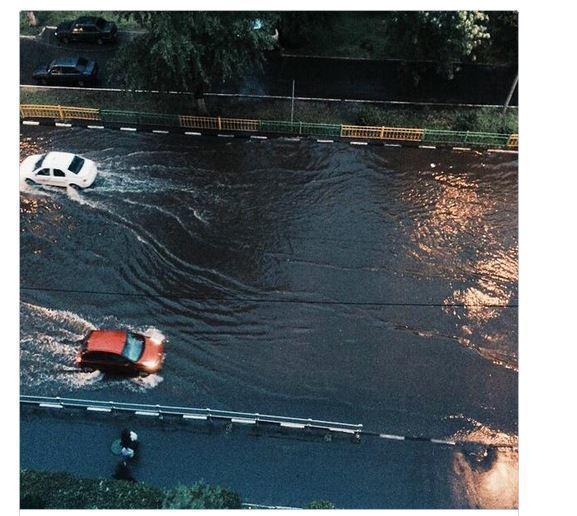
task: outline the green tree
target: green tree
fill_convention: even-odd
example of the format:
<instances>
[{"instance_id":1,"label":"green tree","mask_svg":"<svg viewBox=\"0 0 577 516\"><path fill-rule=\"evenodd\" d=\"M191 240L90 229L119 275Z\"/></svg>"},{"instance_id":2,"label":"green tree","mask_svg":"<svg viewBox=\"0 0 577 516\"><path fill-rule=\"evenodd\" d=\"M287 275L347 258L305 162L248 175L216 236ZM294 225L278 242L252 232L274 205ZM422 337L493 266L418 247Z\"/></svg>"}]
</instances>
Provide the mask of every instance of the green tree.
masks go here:
<instances>
[{"instance_id":1,"label":"green tree","mask_svg":"<svg viewBox=\"0 0 577 516\"><path fill-rule=\"evenodd\" d=\"M314 500L316 501L312 501L304 508L309 509L335 509L335 505L332 502L324 500Z\"/></svg>"},{"instance_id":2,"label":"green tree","mask_svg":"<svg viewBox=\"0 0 577 516\"><path fill-rule=\"evenodd\" d=\"M137 22L145 31L120 50L113 66L113 71L126 87L132 89L148 89L194 91L200 94L207 87L214 84L231 82L261 69L265 58L265 52L274 48L276 43L271 34L277 16L269 13L245 12L176 12L130 11L117 13L120 17Z\"/></svg>"},{"instance_id":3,"label":"green tree","mask_svg":"<svg viewBox=\"0 0 577 516\"><path fill-rule=\"evenodd\" d=\"M241 498L237 493L219 486L211 486L200 482L190 486L179 486L167 491L162 506L165 509L236 509L241 508Z\"/></svg>"},{"instance_id":4,"label":"green tree","mask_svg":"<svg viewBox=\"0 0 577 516\"><path fill-rule=\"evenodd\" d=\"M449 78L453 77L457 64L464 60L476 61L476 51L489 40L490 35L487 30L488 14L478 11L400 11L394 12L386 25L387 35L398 47L404 58L410 60L432 60L436 62L439 72Z\"/></svg>"}]
</instances>

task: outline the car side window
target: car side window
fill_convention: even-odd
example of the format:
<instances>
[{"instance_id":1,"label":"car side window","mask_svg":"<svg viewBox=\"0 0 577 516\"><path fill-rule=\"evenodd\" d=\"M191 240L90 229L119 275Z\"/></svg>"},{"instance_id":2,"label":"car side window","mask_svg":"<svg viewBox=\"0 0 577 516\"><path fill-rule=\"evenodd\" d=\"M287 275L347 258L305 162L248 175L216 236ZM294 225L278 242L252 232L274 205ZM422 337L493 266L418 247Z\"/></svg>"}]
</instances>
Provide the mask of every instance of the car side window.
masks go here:
<instances>
[{"instance_id":1,"label":"car side window","mask_svg":"<svg viewBox=\"0 0 577 516\"><path fill-rule=\"evenodd\" d=\"M76 73L76 69L72 67L63 67L62 69L63 73L68 74L72 74Z\"/></svg>"},{"instance_id":2,"label":"car side window","mask_svg":"<svg viewBox=\"0 0 577 516\"><path fill-rule=\"evenodd\" d=\"M49 176L50 174L50 173L49 169L45 168L40 170L35 174L38 176Z\"/></svg>"},{"instance_id":3,"label":"car side window","mask_svg":"<svg viewBox=\"0 0 577 516\"><path fill-rule=\"evenodd\" d=\"M54 169L53 171L53 175L56 177L66 177L66 175L63 171L58 169Z\"/></svg>"}]
</instances>

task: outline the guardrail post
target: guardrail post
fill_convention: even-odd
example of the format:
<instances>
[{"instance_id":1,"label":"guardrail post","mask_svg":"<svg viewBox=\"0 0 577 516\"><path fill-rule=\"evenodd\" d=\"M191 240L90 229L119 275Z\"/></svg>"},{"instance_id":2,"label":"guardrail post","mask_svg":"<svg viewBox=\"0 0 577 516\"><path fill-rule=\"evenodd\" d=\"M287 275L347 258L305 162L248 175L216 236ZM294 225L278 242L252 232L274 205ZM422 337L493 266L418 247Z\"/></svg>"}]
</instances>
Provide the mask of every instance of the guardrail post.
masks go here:
<instances>
[{"instance_id":1,"label":"guardrail post","mask_svg":"<svg viewBox=\"0 0 577 516\"><path fill-rule=\"evenodd\" d=\"M221 130L222 128L221 122L221 118L220 115L217 119L218 129Z\"/></svg>"},{"instance_id":2,"label":"guardrail post","mask_svg":"<svg viewBox=\"0 0 577 516\"><path fill-rule=\"evenodd\" d=\"M61 105L58 105L58 107L59 115L60 119L64 119L64 112Z\"/></svg>"},{"instance_id":3,"label":"guardrail post","mask_svg":"<svg viewBox=\"0 0 577 516\"><path fill-rule=\"evenodd\" d=\"M380 137L380 139L384 139L384 135L385 127L383 126L381 126L380 133L379 139Z\"/></svg>"},{"instance_id":4,"label":"guardrail post","mask_svg":"<svg viewBox=\"0 0 577 516\"><path fill-rule=\"evenodd\" d=\"M302 135L302 121L299 121L299 135Z\"/></svg>"}]
</instances>

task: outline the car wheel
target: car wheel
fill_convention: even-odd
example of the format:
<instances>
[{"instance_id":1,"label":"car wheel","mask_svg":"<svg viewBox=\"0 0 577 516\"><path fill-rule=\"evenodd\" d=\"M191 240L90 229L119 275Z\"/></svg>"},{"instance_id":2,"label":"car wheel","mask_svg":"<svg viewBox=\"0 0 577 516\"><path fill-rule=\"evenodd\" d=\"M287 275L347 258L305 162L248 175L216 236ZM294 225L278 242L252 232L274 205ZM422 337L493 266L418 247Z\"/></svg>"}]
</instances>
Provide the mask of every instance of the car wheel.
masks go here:
<instances>
[{"instance_id":1,"label":"car wheel","mask_svg":"<svg viewBox=\"0 0 577 516\"><path fill-rule=\"evenodd\" d=\"M36 185L36 182L34 181L30 178L26 178L25 181L26 184L31 186Z\"/></svg>"},{"instance_id":2,"label":"car wheel","mask_svg":"<svg viewBox=\"0 0 577 516\"><path fill-rule=\"evenodd\" d=\"M77 191L81 190L79 189L81 188L77 185L73 183L69 183L69 185L68 186L73 189Z\"/></svg>"}]
</instances>

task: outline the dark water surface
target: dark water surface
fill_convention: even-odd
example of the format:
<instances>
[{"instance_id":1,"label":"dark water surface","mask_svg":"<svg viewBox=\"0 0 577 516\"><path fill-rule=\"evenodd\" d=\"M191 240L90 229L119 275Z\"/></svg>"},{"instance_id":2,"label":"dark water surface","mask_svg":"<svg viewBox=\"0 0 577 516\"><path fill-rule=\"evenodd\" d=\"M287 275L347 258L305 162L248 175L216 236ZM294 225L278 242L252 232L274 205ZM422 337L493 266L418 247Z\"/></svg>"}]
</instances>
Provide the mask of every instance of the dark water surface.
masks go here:
<instances>
[{"instance_id":1,"label":"dark water surface","mask_svg":"<svg viewBox=\"0 0 577 516\"><path fill-rule=\"evenodd\" d=\"M138 134L80 129L22 128L21 157L48 149L76 152L96 161L101 171L94 188L81 192L21 186L21 393L211 407L347 421L384 432L477 440L491 444L515 444L517 432L517 155L374 147L360 148L341 143L236 140ZM143 330L153 327L167 336L167 358L162 372L142 380L117 380L73 370L77 341L92 327L122 326ZM469 506L501 507L516 503L516 455L490 477L492 492ZM445 506L463 505L447 499Z\"/></svg>"}]
</instances>

